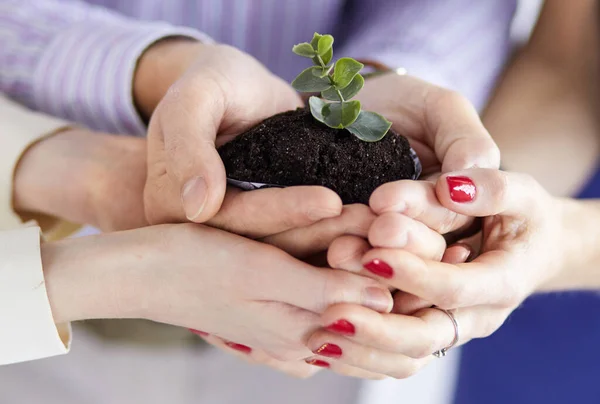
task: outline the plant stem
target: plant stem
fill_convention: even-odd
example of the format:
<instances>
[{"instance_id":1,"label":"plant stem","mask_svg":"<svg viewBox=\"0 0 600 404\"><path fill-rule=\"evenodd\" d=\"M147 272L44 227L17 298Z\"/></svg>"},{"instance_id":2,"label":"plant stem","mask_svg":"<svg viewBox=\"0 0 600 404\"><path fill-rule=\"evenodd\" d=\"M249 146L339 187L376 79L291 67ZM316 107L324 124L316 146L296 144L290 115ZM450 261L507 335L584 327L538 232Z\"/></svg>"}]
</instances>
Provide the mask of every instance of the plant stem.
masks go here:
<instances>
[{"instance_id":1,"label":"plant stem","mask_svg":"<svg viewBox=\"0 0 600 404\"><path fill-rule=\"evenodd\" d=\"M320 66L324 69L326 66L323 60L320 55L317 55L317 59L319 62ZM342 95L340 90L336 89L340 102L345 102L345 100L343 96ZM331 84L331 85L335 87L335 83L331 76L329 74L328 76L329 80Z\"/></svg>"}]
</instances>

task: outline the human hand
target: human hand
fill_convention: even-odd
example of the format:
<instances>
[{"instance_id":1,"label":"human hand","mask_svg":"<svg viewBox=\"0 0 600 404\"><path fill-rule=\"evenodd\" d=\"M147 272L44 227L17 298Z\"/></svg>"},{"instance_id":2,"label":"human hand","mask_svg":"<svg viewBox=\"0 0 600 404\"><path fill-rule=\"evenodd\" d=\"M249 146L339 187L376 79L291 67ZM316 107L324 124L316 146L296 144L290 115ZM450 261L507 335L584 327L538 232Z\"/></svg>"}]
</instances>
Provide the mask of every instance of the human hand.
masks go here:
<instances>
[{"instance_id":1,"label":"human hand","mask_svg":"<svg viewBox=\"0 0 600 404\"><path fill-rule=\"evenodd\" d=\"M201 329L227 340L265 351L271 356L281 360L298 360L310 355L305 346L305 336L316 328L319 313L333 303L350 302L365 305L379 311L389 311L392 303L389 291L374 280L339 271L314 267L295 259L276 248L218 230L194 224L180 224L149 227L131 231L61 241L44 245L42 255L48 293L55 321L62 322L93 318L144 318L188 328Z\"/></svg>"},{"instance_id":2,"label":"human hand","mask_svg":"<svg viewBox=\"0 0 600 404\"><path fill-rule=\"evenodd\" d=\"M385 74L366 80L365 85L358 97L366 110L371 110L383 115L393 123L393 128L400 134L406 136L417 153L423 165L423 177L428 177L435 173L466 169L471 167L498 168L500 161L499 150L482 124L476 110L468 100L456 92L444 89L408 75Z\"/></svg>"},{"instance_id":3,"label":"human hand","mask_svg":"<svg viewBox=\"0 0 600 404\"><path fill-rule=\"evenodd\" d=\"M404 242L377 243L360 257L363 268L360 273L405 291L395 299L395 309L410 305L411 296L419 296L432 305L452 311L459 325L460 332L458 344L491 335L527 296L555 281L566 266L563 232L565 226L562 201L553 198L528 176L483 169L473 169L444 175L437 181L435 189L440 202L437 207L438 213L451 212L472 216L484 216L480 255L469 263L451 264L420 257L404 249ZM343 304L330 307L322 316L322 326L330 326L313 334L309 341L309 347L315 351L332 352L332 345L337 346L338 361L349 365L398 377L409 377L432 359L432 353L450 345L455 336L453 325L442 311L425 306L410 315L396 314L378 314L352 305ZM402 194L387 201L393 205L402 205ZM327 343L329 350L321 348Z\"/></svg>"},{"instance_id":4,"label":"human hand","mask_svg":"<svg viewBox=\"0 0 600 404\"><path fill-rule=\"evenodd\" d=\"M146 143L143 139L92 132L81 128L72 128L50 136L36 143L25 152L15 170L13 193L14 208L20 215L42 214L60 218L74 223L89 224L105 231L120 230L140 227L146 225L143 203L143 188L146 176Z\"/></svg>"},{"instance_id":5,"label":"human hand","mask_svg":"<svg viewBox=\"0 0 600 404\"><path fill-rule=\"evenodd\" d=\"M186 41L166 41L151 48L141 60L136 83L151 82L164 76L169 86L158 84L164 95L156 108L150 103L139 102L141 110L153 111L148 131L148 175L145 191L145 207L148 220L152 223L177 222L186 221L205 222L218 212L226 192L226 176L224 167L216 148L271 115L302 106L301 100L292 87L271 73L252 57L234 48L223 45L209 45ZM142 90L153 86L140 84L133 86L139 100L159 98L151 95L145 96ZM151 67L166 61L167 66L159 69Z\"/></svg>"},{"instance_id":6,"label":"human hand","mask_svg":"<svg viewBox=\"0 0 600 404\"><path fill-rule=\"evenodd\" d=\"M13 194L15 210L24 215L31 213L50 215L76 223L88 224L105 231L125 230L147 225L143 202L143 190L146 178L146 139L112 135L76 128L57 133L35 144L25 152L16 169ZM341 200L334 192L322 187L296 187L283 189L266 189L247 193L234 188L228 188L220 211L206 224L235 233L255 238L269 236L295 228L306 226L325 218L338 216L342 210ZM292 243L281 246L292 248Z\"/></svg>"}]
</instances>

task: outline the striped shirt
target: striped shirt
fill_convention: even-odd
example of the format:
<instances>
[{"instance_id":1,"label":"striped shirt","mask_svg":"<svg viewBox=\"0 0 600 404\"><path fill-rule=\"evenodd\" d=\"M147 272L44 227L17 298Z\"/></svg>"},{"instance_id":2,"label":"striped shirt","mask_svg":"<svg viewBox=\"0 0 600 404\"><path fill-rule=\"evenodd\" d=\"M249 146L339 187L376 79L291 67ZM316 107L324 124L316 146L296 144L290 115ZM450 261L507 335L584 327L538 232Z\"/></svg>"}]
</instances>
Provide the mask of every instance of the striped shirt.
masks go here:
<instances>
[{"instance_id":1,"label":"striped shirt","mask_svg":"<svg viewBox=\"0 0 600 404\"><path fill-rule=\"evenodd\" d=\"M132 98L132 82L137 60L150 44L167 36L184 35L200 39L211 37L217 41L233 45L253 55L279 76L289 80L304 68L303 60L290 52L293 44L309 40L314 32L335 34L336 42L335 54L379 61L391 66L404 67L412 74L463 93L478 107L482 107L505 61L510 48L509 31L517 0L87 0L0 0L0 90L30 107L101 130L116 133L144 134L145 128L136 111Z\"/></svg>"}]
</instances>

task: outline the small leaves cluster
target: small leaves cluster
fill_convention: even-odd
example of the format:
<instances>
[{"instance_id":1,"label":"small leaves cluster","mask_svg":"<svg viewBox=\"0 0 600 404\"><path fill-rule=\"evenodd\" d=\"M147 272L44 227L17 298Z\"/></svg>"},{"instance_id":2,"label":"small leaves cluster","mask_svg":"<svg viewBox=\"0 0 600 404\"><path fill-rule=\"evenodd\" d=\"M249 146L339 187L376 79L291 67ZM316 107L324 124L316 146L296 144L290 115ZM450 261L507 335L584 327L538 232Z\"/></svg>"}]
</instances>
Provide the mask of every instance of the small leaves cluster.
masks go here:
<instances>
[{"instance_id":1,"label":"small leaves cluster","mask_svg":"<svg viewBox=\"0 0 600 404\"><path fill-rule=\"evenodd\" d=\"M391 127L391 123L379 114L367 111L362 111L360 101L351 99L357 95L364 85L364 79L360 72L365 65L351 58L345 57L338 60L334 64L330 64L333 56L333 46L334 38L330 35L322 35L315 33L312 41L298 44L293 47L293 52L300 56L310 58L314 65L301 72L292 83L293 88L301 92L321 92L321 98L314 96L309 97L309 104L311 112L314 118L330 127L340 129L346 129L363 141L373 142L381 140Z\"/></svg>"}]
</instances>

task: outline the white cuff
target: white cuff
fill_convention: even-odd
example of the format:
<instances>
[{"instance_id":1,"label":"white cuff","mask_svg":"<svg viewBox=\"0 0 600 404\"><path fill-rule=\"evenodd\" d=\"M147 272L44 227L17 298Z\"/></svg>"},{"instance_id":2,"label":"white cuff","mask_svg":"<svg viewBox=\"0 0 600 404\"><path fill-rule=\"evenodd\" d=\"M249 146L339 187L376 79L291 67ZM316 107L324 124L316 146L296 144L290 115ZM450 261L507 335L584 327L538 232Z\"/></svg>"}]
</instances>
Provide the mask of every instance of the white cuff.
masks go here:
<instances>
[{"instance_id":1,"label":"white cuff","mask_svg":"<svg viewBox=\"0 0 600 404\"><path fill-rule=\"evenodd\" d=\"M41 260L40 243L40 230L37 226L15 230L0 232L0 365L38 359L67 353L70 347L71 337L71 330L68 324L57 326L54 322L46 290Z\"/></svg>"},{"instance_id":2,"label":"white cuff","mask_svg":"<svg viewBox=\"0 0 600 404\"><path fill-rule=\"evenodd\" d=\"M42 138L68 126L67 122L31 111L11 101L0 95L0 137L2 141L2 155L0 159L0 230L19 227L23 224L21 220L13 211L12 203L14 171L20 159L29 146ZM0 255L0 261L4 256Z\"/></svg>"}]
</instances>

